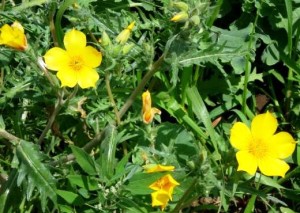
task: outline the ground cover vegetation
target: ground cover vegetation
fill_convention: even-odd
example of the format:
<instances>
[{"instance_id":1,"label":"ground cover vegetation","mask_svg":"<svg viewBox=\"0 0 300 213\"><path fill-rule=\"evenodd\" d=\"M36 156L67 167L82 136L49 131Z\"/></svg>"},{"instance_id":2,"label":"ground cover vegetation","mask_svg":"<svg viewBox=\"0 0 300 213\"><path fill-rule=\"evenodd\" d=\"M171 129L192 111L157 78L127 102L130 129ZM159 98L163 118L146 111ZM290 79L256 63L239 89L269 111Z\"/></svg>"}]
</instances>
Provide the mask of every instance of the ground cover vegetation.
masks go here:
<instances>
[{"instance_id":1,"label":"ground cover vegetation","mask_svg":"<svg viewBox=\"0 0 300 213\"><path fill-rule=\"evenodd\" d=\"M136 213L159 212L270 212L291 213L300 211L300 147L298 142L300 135L300 68L299 64L300 10L300 0L294 0L105 0L2 0L0 6L0 213L17 212L121 212Z\"/></svg>"}]
</instances>

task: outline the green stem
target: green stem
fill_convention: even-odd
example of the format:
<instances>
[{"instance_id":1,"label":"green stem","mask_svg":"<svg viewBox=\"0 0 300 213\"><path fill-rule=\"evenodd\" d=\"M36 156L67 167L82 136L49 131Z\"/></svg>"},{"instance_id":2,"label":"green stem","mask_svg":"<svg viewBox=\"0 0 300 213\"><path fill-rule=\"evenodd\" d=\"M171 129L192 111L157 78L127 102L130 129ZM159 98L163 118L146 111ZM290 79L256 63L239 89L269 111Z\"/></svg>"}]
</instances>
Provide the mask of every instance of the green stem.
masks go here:
<instances>
[{"instance_id":1,"label":"green stem","mask_svg":"<svg viewBox=\"0 0 300 213\"><path fill-rule=\"evenodd\" d=\"M4 11L5 7L5 0L2 0L1 3L1 10Z\"/></svg>"},{"instance_id":2,"label":"green stem","mask_svg":"<svg viewBox=\"0 0 300 213\"><path fill-rule=\"evenodd\" d=\"M181 198L177 203L175 207L171 212L172 213L176 213L180 212L180 211L184 206L189 194L193 192L195 189L195 184L197 183L198 179L198 177L196 177L193 181L189 187L185 192Z\"/></svg>"},{"instance_id":3,"label":"green stem","mask_svg":"<svg viewBox=\"0 0 300 213\"><path fill-rule=\"evenodd\" d=\"M255 203L257 196L257 194L253 194L249 200L246 207L244 211L244 213L252 213L254 208ZM255 187L258 192L260 186L261 174L257 174L259 175L257 182L256 180L255 182L256 178L254 179L256 187Z\"/></svg>"},{"instance_id":4,"label":"green stem","mask_svg":"<svg viewBox=\"0 0 300 213\"><path fill-rule=\"evenodd\" d=\"M123 106L120 110L119 113L119 117L122 118L122 117L127 111L133 103L138 94L143 90L146 84L155 73L157 72L164 60L164 55L162 55L152 66L150 70L145 75L140 83L132 93Z\"/></svg>"},{"instance_id":5,"label":"green stem","mask_svg":"<svg viewBox=\"0 0 300 213\"><path fill-rule=\"evenodd\" d=\"M288 34L288 57L291 58L292 58L292 50L293 45L292 40L292 21L293 23L292 16L292 4L290 0L285 0L285 4L286 8L288 23L288 30L287 28ZM289 115L289 113L291 105L291 100L293 92L292 88L293 70L294 69L289 68L288 73L287 84L286 88L286 92L285 97L286 97L285 104L285 109L286 115Z\"/></svg>"},{"instance_id":6,"label":"green stem","mask_svg":"<svg viewBox=\"0 0 300 213\"><path fill-rule=\"evenodd\" d=\"M251 70L250 61L250 53L248 53L246 56L245 74L244 85L242 97L242 111L245 115L246 111L247 105L246 103L248 90L248 84ZM250 35L250 40L248 46L248 52L252 52L251 51L252 43L253 43L255 30L257 23L257 22L259 15L259 9L261 8L257 8L256 16L254 22Z\"/></svg>"},{"instance_id":7,"label":"green stem","mask_svg":"<svg viewBox=\"0 0 300 213\"><path fill-rule=\"evenodd\" d=\"M53 123L54 122L57 115L63 105L64 101L63 100L63 94L62 94L58 96L58 99L56 103L53 111L50 117L46 126L43 131L38 140L38 144L41 145L44 139L44 138L51 127Z\"/></svg>"},{"instance_id":8,"label":"green stem","mask_svg":"<svg viewBox=\"0 0 300 213\"><path fill-rule=\"evenodd\" d=\"M7 140L13 144L15 142L19 143L21 140L21 139L11 134L5 130L4 129L0 129L0 138L3 138Z\"/></svg>"},{"instance_id":9,"label":"green stem","mask_svg":"<svg viewBox=\"0 0 300 213\"><path fill-rule=\"evenodd\" d=\"M117 126L119 126L121 122L119 115L119 112L116 105L112 92L110 84L110 74L108 71L105 76L106 89L108 94L109 99L114 110L114 114L115 112Z\"/></svg>"}]
</instances>

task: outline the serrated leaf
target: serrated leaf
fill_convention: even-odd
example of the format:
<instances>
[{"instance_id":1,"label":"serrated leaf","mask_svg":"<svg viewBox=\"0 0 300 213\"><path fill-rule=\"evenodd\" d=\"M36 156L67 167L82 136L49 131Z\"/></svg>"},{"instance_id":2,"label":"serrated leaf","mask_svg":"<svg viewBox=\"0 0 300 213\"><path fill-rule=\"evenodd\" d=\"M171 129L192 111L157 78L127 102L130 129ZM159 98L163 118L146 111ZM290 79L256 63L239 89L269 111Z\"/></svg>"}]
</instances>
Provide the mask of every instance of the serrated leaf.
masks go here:
<instances>
[{"instance_id":1,"label":"serrated leaf","mask_svg":"<svg viewBox=\"0 0 300 213\"><path fill-rule=\"evenodd\" d=\"M82 149L78 147L72 145L70 146L74 155L76 159L76 161L79 165L87 174L92 175L97 175L96 164L93 158L89 155Z\"/></svg>"},{"instance_id":2,"label":"serrated leaf","mask_svg":"<svg viewBox=\"0 0 300 213\"><path fill-rule=\"evenodd\" d=\"M23 181L27 179L27 187L26 191L28 200L31 197L32 191L36 188L40 194L41 205L43 210L45 210L47 204L48 198L52 200L55 204L57 199L55 190L56 188L56 183L55 179L52 175L49 170L41 161L43 157L41 153L38 149L38 146L32 143L25 141L21 141L16 148L16 154L20 163L19 169L18 170L19 174L17 182L19 187Z\"/></svg>"}]
</instances>

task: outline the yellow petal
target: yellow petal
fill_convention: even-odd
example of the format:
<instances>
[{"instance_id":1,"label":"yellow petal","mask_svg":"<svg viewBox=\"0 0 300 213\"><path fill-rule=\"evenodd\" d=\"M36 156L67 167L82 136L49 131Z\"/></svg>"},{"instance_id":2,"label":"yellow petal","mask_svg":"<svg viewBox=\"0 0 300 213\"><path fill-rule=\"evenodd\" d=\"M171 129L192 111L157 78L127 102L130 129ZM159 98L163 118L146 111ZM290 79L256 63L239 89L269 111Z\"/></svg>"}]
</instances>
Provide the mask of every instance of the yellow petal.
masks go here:
<instances>
[{"instance_id":1,"label":"yellow petal","mask_svg":"<svg viewBox=\"0 0 300 213\"><path fill-rule=\"evenodd\" d=\"M286 172L288 171L290 167L289 166L287 163L282 160L274 158L269 157L265 157L265 158L259 161L258 166L262 174L263 174L267 176L279 176L284 177Z\"/></svg>"},{"instance_id":2,"label":"yellow petal","mask_svg":"<svg viewBox=\"0 0 300 213\"><path fill-rule=\"evenodd\" d=\"M146 173L162 172L165 171L174 171L175 167L173 166L167 166L161 165L159 164L155 165L151 164L153 165L146 165L142 167L144 168Z\"/></svg>"},{"instance_id":3,"label":"yellow petal","mask_svg":"<svg viewBox=\"0 0 300 213\"><path fill-rule=\"evenodd\" d=\"M251 131L254 138L263 139L267 139L271 137L275 132L278 126L278 124L277 120L272 114L267 111L266 113L255 116L251 124Z\"/></svg>"},{"instance_id":4,"label":"yellow petal","mask_svg":"<svg viewBox=\"0 0 300 213\"><path fill-rule=\"evenodd\" d=\"M152 122L154 115L152 114L152 110L151 109L149 110L144 112L143 115L143 122L146 124L148 124Z\"/></svg>"},{"instance_id":5,"label":"yellow petal","mask_svg":"<svg viewBox=\"0 0 300 213\"><path fill-rule=\"evenodd\" d=\"M236 157L239 165L237 170L240 171L245 171L251 175L254 175L257 169L258 165L257 159L252 155L249 152L245 151L239 151L238 153L237 151Z\"/></svg>"},{"instance_id":6,"label":"yellow petal","mask_svg":"<svg viewBox=\"0 0 300 213\"><path fill-rule=\"evenodd\" d=\"M143 109L143 113L147 111L150 111L151 107L151 95L149 91L148 90L142 94Z\"/></svg>"},{"instance_id":7,"label":"yellow petal","mask_svg":"<svg viewBox=\"0 0 300 213\"><path fill-rule=\"evenodd\" d=\"M272 156L276 156L278 158L283 159L289 157L294 152L296 145L296 143L292 136L289 133L285 132L280 132L271 137L269 143L273 145L272 146L271 152L275 154Z\"/></svg>"},{"instance_id":8,"label":"yellow petal","mask_svg":"<svg viewBox=\"0 0 300 213\"><path fill-rule=\"evenodd\" d=\"M239 150L243 150L247 149L252 138L252 136L249 128L248 127L248 126L241 122L236 122L231 129L230 134L230 142L233 147Z\"/></svg>"},{"instance_id":9,"label":"yellow petal","mask_svg":"<svg viewBox=\"0 0 300 213\"><path fill-rule=\"evenodd\" d=\"M125 29L121 31L116 38L116 41L121 44L125 44L129 38L130 34L131 31L129 29Z\"/></svg>"},{"instance_id":10,"label":"yellow petal","mask_svg":"<svg viewBox=\"0 0 300 213\"><path fill-rule=\"evenodd\" d=\"M64 45L67 51L69 52L75 51L79 51L83 49L86 45L86 38L85 34L77 30L73 29L72 29L65 34L64 39Z\"/></svg>"},{"instance_id":11,"label":"yellow petal","mask_svg":"<svg viewBox=\"0 0 300 213\"><path fill-rule=\"evenodd\" d=\"M169 198L168 194L166 192L162 191L158 190L160 191L158 191L151 193L152 201L152 207L159 206L161 206L162 211L164 208L165 210L166 205L168 204Z\"/></svg>"},{"instance_id":12,"label":"yellow petal","mask_svg":"<svg viewBox=\"0 0 300 213\"><path fill-rule=\"evenodd\" d=\"M174 15L171 19L171 21L176 22L183 22L187 20L188 18L188 14L186 12L182 11L183 12L180 12Z\"/></svg>"},{"instance_id":13,"label":"yellow petal","mask_svg":"<svg viewBox=\"0 0 300 213\"><path fill-rule=\"evenodd\" d=\"M44 56L45 63L47 68L52 70L56 71L60 70L60 68L65 66L69 59L68 59L69 57L66 51L60 48L56 47L54 47L47 51L45 55Z\"/></svg>"},{"instance_id":14,"label":"yellow petal","mask_svg":"<svg viewBox=\"0 0 300 213\"><path fill-rule=\"evenodd\" d=\"M15 22L10 26L6 24L5 25L1 27L0 32L1 32L0 37L0 44L3 44L12 48L23 51L28 47L26 37L24 33L24 30L21 24L17 22Z\"/></svg>"},{"instance_id":15,"label":"yellow petal","mask_svg":"<svg viewBox=\"0 0 300 213\"><path fill-rule=\"evenodd\" d=\"M85 65L89 67L94 68L98 67L101 63L102 59L102 54L94 48L90 46L86 46L81 53L81 55Z\"/></svg>"},{"instance_id":16,"label":"yellow petal","mask_svg":"<svg viewBox=\"0 0 300 213\"><path fill-rule=\"evenodd\" d=\"M91 87L95 87L97 82L99 78L99 76L96 70L86 67L85 68L81 70L77 73L78 81L79 86L84 89L87 88Z\"/></svg>"},{"instance_id":17,"label":"yellow petal","mask_svg":"<svg viewBox=\"0 0 300 213\"><path fill-rule=\"evenodd\" d=\"M15 21L11 26L12 28L17 29L22 33L24 33L24 28L23 27L19 22Z\"/></svg>"},{"instance_id":18,"label":"yellow petal","mask_svg":"<svg viewBox=\"0 0 300 213\"><path fill-rule=\"evenodd\" d=\"M64 67L63 67L57 72L57 76L60 80L61 82L61 86L67 86L72 88L73 87L77 84L77 72L74 71L67 66Z\"/></svg>"},{"instance_id":19,"label":"yellow petal","mask_svg":"<svg viewBox=\"0 0 300 213\"><path fill-rule=\"evenodd\" d=\"M128 25L126 29L130 30L131 32L133 30L135 23L135 21L132 22Z\"/></svg>"}]
</instances>

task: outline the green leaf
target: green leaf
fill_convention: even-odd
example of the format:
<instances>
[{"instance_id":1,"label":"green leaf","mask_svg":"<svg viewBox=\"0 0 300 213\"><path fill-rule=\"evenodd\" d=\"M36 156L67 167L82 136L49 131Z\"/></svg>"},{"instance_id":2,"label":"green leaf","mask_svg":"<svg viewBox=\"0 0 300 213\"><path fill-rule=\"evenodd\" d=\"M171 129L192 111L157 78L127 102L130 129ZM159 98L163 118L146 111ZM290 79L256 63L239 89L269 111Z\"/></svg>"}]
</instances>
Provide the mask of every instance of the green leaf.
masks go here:
<instances>
[{"instance_id":1,"label":"green leaf","mask_svg":"<svg viewBox=\"0 0 300 213\"><path fill-rule=\"evenodd\" d=\"M88 174L91 175L97 175L96 164L93 158L89 155L82 149L76 146L72 145L71 146L70 146L74 155L76 159L76 161L83 170L84 171Z\"/></svg>"},{"instance_id":2,"label":"green leaf","mask_svg":"<svg viewBox=\"0 0 300 213\"><path fill-rule=\"evenodd\" d=\"M115 155L117 143L118 142L117 137L117 132L115 126L111 125L107 127L105 131L105 138L103 142L101 143L102 155L102 161L101 159L102 167L102 171L104 176L110 178L113 176L114 171L116 164L115 159Z\"/></svg>"},{"instance_id":3,"label":"green leaf","mask_svg":"<svg viewBox=\"0 0 300 213\"><path fill-rule=\"evenodd\" d=\"M15 168L14 170L12 170L7 181L1 186L0 191L0 213L5 213L11 211L14 206L17 208L20 202L21 202L22 196L20 196L20 190L21 189L17 188L17 182L18 172Z\"/></svg>"},{"instance_id":4,"label":"green leaf","mask_svg":"<svg viewBox=\"0 0 300 213\"><path fill-rule=\"evenodd\" d=\"M296 212L289 208L284 207L280 207L280 209L281 213L296 213Z\"/></svg>"},{"instance_id":5,"label":"green leaf","mask_svg":"<svg viewBox=\"0 0 300 213\"><path fill-rule=\"evenodd\" d=\"M98 181L92 177L80 175L68 175L67 178L69 181L71 185L75 185L86 189L90 191L99 190Z\"/></svg>"},{"instance_id":6,"label":"green leaf","mask_svg":"<svg viewBox=\"0 0 300 213\"><path fill-rule=\"evenodd\" d=\"M56 193L61 197L69 204L77 204L78 206L78 203L83 203L83 200L79 195L69 191L61 190L56 190Z\"/></svg>"},{"instance_id":7,"label":"green leaf","mask_svg":"<svg viewBox=\"0 0 300 213\"><path fill-rule=\"evenodd\" d=\"M269 177L259 174L260 175L261 175L260 179L260 183L261 183L265 185L269 186L279 189L285 188L276 182L273 178Z\"/></svg>"},{"instance_id":8,"label":"green leaf","mask_svg":"<svg viewBox=\"0 0 300 213\"><path fill-rule=\"evenodd\" d=\"M210 137L216 153L218 153L218 145L217 147L218 139L216 133L214 129L211 121L210 116L206 107L196 87L192 87L187 89L187 96L192 106L193 111L199 120L202 121Z\"/></svg>"},{"instance_id":9,"label":"green leaf","mask_svg":"<svg viewBox=\"0 0 300 213\"><path fill-rule=\"evenodd\" d=\"M63 37L64 33L63 32L61 23L64 12L74 3L77 2L74 0L68 0L64 1L60 7L60 8L57 13L55 21L55 34L56 32L57 41L60 47L64 47L63 41Z\"/></svg>"},{"instance_id":10,"label":"green leaf","mask_svg":"<svg viewBox=\"0 0 300 213\"><path fill-rule=\"evenodd\" d=\"M125 189L130 191L133 195L144 195L149 194L154 191L148 187L150 185L166 174L167 173L161 172L159 173L138 173L133 176L129 181L129 184L125 186Z\"/></svg>"},{"instance_id":11,"label":"green leaf","mask_svg":"<svg viewBox=\"0 0 300 213\"><path fill-rule=\"evenodd\" d=\"M45 210L47 202L47 198L51 199L55 204L57 199L55 190L56 188L56 183L55 179L52 175L49 170L41 161L43 158L42 153L38 150L38 146L32 143L25 141L21 141L16 148L16 154L20 163L18 170L19 174L17 181L19 187L27 176L27 187L26 189L27 199L30 199L33 192L35 188L37 189L40 194L41 205L43 210Z\"/></svg>"}]
</instances>

